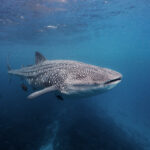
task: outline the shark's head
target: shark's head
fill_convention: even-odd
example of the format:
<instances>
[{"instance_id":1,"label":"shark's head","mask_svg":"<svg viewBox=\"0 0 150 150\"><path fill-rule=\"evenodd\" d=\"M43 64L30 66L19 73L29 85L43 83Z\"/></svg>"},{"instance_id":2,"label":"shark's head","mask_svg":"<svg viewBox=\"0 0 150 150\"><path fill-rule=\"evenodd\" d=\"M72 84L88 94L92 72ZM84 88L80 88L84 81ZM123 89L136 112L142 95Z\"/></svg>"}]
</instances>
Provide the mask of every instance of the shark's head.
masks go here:
<instances>
[{"instance_id":1,"label":"shark's head","mask_svg":"<svg viewBox=\"0 0 150 150\"><path fill-rule=\"evenodd\" d=\"M104 74L104 78L102 82L103 82L101 87L103 88L101 89L105 90L103 91L111 89L117 85L117 84L121 82L122 78L122 74L113 70L105 68L103 68L103 71L105 75ZM100 84L101 86L101 80L97 82Z\"/></svg>"},{"instance_id":2,"label":"shark's head","mask_svg":"<svg viewBox=\"0 0 150 150\"><path fill-rule=\"evenodd\" d=\"M84 96L97 95L95 94L101 93L113 88L114 87L122 80L122 76L120 73L110 69L97 67L98 68L94 68L86 72L82 71L81 72L76 74L77 75L71 75L70 78L67 79L67 85L68 85L66 89L63 93L70 95L75 95L80 96L78 95Z\"/></svg>"}]
</instances>

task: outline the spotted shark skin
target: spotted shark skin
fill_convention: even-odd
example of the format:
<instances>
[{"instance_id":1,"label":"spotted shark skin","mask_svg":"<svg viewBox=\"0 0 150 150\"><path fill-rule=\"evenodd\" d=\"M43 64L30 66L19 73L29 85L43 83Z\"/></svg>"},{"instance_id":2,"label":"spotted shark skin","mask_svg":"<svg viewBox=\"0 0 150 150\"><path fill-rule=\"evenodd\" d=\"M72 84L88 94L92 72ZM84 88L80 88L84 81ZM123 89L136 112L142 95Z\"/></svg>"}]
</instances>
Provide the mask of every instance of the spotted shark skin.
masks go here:
<instances>
[{"instance_id":1,"label":"spotted shark skin","mask_svg":"<svg viewBox=\"0 0 150 150\"><path fill-rule=\"evenodd\" d=\"M35 65L30 66L21 68L22 69L13 70L9 69L7 73L12 74L24 78L33 88L38 89L37 91L33 93L28 96L29 99L35 98L46 93L50 92L55 91L61 95L83 97L95 95L104 91L106 91L112 88L118 84L121 80L122 79L122 75L118 72L114 71L110 69L100 67L88 64L81 62L69 60L47 60L43 55L36 51L35 56Z\"/></svg>"}]
</instances>

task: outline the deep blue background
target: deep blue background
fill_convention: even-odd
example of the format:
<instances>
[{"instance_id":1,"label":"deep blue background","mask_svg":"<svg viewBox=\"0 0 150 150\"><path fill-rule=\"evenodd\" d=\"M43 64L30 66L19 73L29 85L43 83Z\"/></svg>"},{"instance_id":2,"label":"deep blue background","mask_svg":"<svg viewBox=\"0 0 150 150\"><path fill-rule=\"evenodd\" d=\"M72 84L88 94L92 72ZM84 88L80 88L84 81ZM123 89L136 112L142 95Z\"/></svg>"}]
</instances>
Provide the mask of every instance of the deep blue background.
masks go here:
<instances>
[{"instance_id":1,"label":"deep blue background","mask_svg":"<svg viewBox=\"0 0 150 150\"><path fill-rule=\"evenodd\" d=\"M128 0L124 1L120 0L62 0L10 0L8 1L0 0L0 97L0 150L97 150L150 150L150 93L149 91L150 79L150 15L150 5L149 0ZM20 88L21 80L16 77L10 77L7 73L7 55L9 57L12 68L19 68L23 65L27 65L34 64L34 51L39 51L45 55L48 59L68 59L77 60L96 65L111 68L120 72L123 74L123 80L117 87L110 91L101 95L81 100L74 100L70 99L63 102L58 101L53 94L49 93L31 101L26 98L30 92L25 92Z\"/></svg>"}]
</instances>

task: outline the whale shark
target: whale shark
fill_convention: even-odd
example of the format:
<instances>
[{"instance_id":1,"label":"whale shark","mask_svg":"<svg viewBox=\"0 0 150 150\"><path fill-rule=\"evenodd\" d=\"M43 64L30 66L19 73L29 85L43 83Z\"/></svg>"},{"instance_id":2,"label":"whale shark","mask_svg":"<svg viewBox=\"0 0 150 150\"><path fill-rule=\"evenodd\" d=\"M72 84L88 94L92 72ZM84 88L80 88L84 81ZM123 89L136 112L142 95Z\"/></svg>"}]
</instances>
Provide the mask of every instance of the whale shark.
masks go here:
<instances>
[{"instance_id":1,"label":"whale shark","mask_svg":"<svg viewBox=\"0 0 150 150\"><path fill-rule=\"evenodd\" d=\"M99 94L109 90L116 86L122 79L122 74L118 72L111 69L101 67L81 62L72 60L49 60L44 57L41 53L37 52L35 52L35 64L30 66L24 67L23 67L19 69L12 70L8 64L8 74L10 74L18 76L26 80L27 82L34 90L27 98L32 99L42 95L50 92L54 92L55 93L57 98L61 100L68 96L73 97L87 97ZM25 89L26 91L26 89L23 85L23 89Z\"/></svg>"}]
</instances>

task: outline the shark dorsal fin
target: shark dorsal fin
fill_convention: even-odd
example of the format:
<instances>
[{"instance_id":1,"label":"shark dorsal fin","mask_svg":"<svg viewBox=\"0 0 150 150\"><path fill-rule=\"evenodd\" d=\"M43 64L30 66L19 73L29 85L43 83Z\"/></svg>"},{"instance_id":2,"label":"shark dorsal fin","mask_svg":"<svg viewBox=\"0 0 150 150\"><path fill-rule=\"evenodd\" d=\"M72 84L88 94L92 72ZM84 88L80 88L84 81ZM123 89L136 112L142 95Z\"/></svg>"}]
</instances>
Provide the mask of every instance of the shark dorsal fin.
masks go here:
<instances>
[{"instance_id":1,"label":"shark dorsal fin","mask_svg":"<svg viewBox=\"0 0 150 150\"><path fill-rule=\"evenodd\" d=\"M35 64L38 64L44 62L46 59L41 53L37 52L35 52Z\"/></svg>"}]
</instances>

